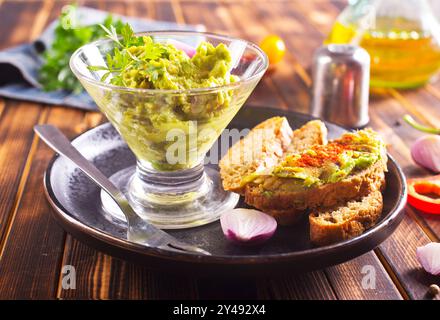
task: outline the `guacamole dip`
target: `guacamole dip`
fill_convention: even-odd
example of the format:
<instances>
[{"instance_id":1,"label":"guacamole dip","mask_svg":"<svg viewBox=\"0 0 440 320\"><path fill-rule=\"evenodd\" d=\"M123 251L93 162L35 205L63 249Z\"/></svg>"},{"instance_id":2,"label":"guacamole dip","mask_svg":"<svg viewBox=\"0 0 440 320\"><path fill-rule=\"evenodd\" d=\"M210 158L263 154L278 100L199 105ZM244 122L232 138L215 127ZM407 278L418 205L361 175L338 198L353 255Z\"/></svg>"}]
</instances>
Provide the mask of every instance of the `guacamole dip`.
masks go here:
<instances>
[{"instance_id":1,"label":"guacamole dip","mask_svg":"<svg viewBox=\"0 0 440 320\"><path fill-rule=\"evenodd\" d=\"M192 167L201 161L214 142L241 106L251 90L245 88L237 89L214 88L235 82L239 78L230 74L231 64L231 55L226 45L221 43L216 45L206 42L200 42L194 52L186 52L180 49L177 41L164 38L154 38L147 36L135 36L128 26L122 33L122 39L115 38L115 47L107 55L107 67L91 67L92 71L102 72L101 81L122 87L159 90L136 91L112 89L105 92L101 99L95 99L102 110L124 138L140 162L162 171L178 170ZM99 96L95 89L85 83L86 88L93 97ZM198 92L189 91L198 88L213 88L213 90ZM176 90L176 92L167 92L163 90Z\"/></svg>"},{"instance_id":2,"label":"guacamole dip","mask_svg":"<svg viewBox=\"0 0 440 320\"><path fill-rule=\"evenodd\" d=\"M343 135L340 139L332 141L326 145L315 145L305 152L300 154L289 155L282 163L273 169L272 174L277 177L284 178L288 178L306 187L327 183L332 183L337 182L345 178L349 175L357 171L368 168L382 158L385 148L381 139L372 130L365 130L354 133L348 133Z\"/></svg>"},{"instance_id":3,"label":"guacamole dip","mask_svg":"<svg viewBox=\"0 0 440 320\"><path fill-rule=\"evenodd\" d=\"M190 57L183 51L176 48L173 44L155 43L151 37L143 36L140 41L142 44L130 46L127 51L134 57L142 57L147 47L155 53L151 59L142 60L132 64L123 69L121 73L115 76L111 79L111 83L128 87L136 88L165 89L175 90L214 87L228 84L236 80L235 76L230 75L229 70L231 66L231 57L228 48L222 43L215 47L211 44L207 42L201 42L197 48L194 55Z\"/></svg>"}]
</instances>

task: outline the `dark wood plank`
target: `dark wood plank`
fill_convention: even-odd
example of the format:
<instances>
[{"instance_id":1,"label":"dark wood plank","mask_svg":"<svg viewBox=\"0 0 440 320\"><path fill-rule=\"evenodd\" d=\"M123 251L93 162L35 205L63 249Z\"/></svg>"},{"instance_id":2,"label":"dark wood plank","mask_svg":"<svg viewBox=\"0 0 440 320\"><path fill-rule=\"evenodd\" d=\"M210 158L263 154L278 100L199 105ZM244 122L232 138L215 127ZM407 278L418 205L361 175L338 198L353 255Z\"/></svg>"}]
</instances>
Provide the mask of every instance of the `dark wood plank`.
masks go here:
<instances>
[{"instance_id":1,"label":"dark wood plank","mask_svg":"<svg viewBox=\"0 0 440 320\"><path fill-rule=\"evenodd\" d=\"M411 207L410 210L414 211L416 216L421 218L422 221L419 223L423 226L427 225L425 231L428 235L430 231L431 232L435 235L429 237L433 239L433 241L439 242L440 234L440 216L431 214L425 213L418 211Z\"/></svg>"},{"instance_id":2,"label":"dark wood plank","mask_svg":"<svg viewBox=\"0 0 440 320\"><path fill-rule=\"evenodd\" d=\"M57 297L64 299L178 299L194 299L197 294L195 283L192 279L180 276L162 274L158 272L151 272L143 267L125 261L119 260L99 252L73 239L69 236L66 242L65 254L62 261L62 265L71 265L75 267L77 281L75 290L64 290L59 285Z\"/></svg>"},{"instance_id":3,"label":"dark wood plank","mask_svg":"<svg viewBox=\"0 0 440 320\"><path fill-rule=\"evenodd\" d=\"M174 10L178 12L182 12L183 18L186 23L197 24L202 23L207 27L207 31L216 31L242 37L248 40L254 41L258 40L249 35L248 30L243 28L240 23L229 11L229 6L225 9L222 4L220 7L217 3L202 3L190 1L189 2L185 1L180 4L175 0L173 7ZM269 77L264 77L260 82L257 87L251 95L247 103L251 105L288 108L285 101L280 97L273 83ZM204 14L200 14L200 12L204 12Z\"/></svg>"},{"instance_id":4,"label":"dark wood plank","mask_svg":"<svg viewBox=\"0 0 440 320\"><path fill-rule=\"evenodd\" d=\"M388 271L392 272L392 277L399 281L398 285L404 288L409 298L421 299L424 296L426 289L418 274L409 270L416 270L419 266L415 259L415 250L416 246L424 245L430 241L426 233L414 217L407 214L403 223L391 237L387 240L386 244L380 246L379 255L385 257L389 265ZM379 131L389 145L388 149L402 167L406 175L411 176L417 176L424 174L424 170L414 165L410 157L408 145L405 141L409 139L409 135L415 134L410 130L398 122L396 122L396 118L400 118L406 112L395 99L387 98L381 100L375 100L373 106L374 110L370 113L371 117L371 124L375 129ZM403 265L402 259L406 259Z\"/></svg>"},{"instance_id":5,"label":"dark wood plank","mask_svg":"<svg viewBox=\"0 0 440 320\"><path fill-rule=\"evenodd\" d=\"M399 101L402 107L412 114L416 117L421 116L418 120L426 125L430 125L436 127L440 127L440 95L438 96L433 95L432 91L431 91L427 88L421 88L417 90L398 92ZM419 137L424 134L415 130ZM407 129L410 129L409 125ZM412 140L407 142L413 142ZM423 121L426 119L428 121Z\"/></svg>"},{"instance_id":6,"label":"dark wood plank","mask_svg":"<svg viewBox=\"0 0 440 320\"><path fill-rule=\"evenodd\" d=\"M166 2L154 2L152 5L153 7L151 11L153 12L152 16L157 18L157 19L166 21L173 22L177 21L174 12L172 5L169 1L164 1Z\"/></svg>"},{"instance_id":7,"label":"dark wood plank","mask_svg":"<svg viewBox=\"0 0 440 320\"><path fill-rule=\"evenodd\" d=\"M28 23L35 20L35 12L38 12L42 6L42 3L38 2L26 3L28 2L6 1L0 6L0 19L2 28L2 32L0 32L0 50L10 47L18 45L29 39L29 32L30 34L32 24Z\"/></svg>"},{"instance_id":8,"label":"dark wood plank","mask_svg":"<svg viewBox=\"0 0 440 320\"><path fill-rule=\"evenodd\" d=\"M0 164L4 169L0 174L0 183L1 187L0 194L0 252L3 251L5 242L13 219L13 214L20 200L27 177L26 171L30 165L32 158L28 158L28 154L31 153L33 144L32 138L33 134L32 129L33 125L40 121L45 117L41 107L35 104L6 100L2 99L2 103L0 123ZM10 15L14 15L19 23L18 24L10 23L2 26L4 38L3 39L6 46L12 46L19 43L31 40L35 36L34 32L42 30L46 21L45 15L37 14L34 13L49 9L44 5L39 4L27 6L20 4L5 2L2 6L2 14L6 8L11 11ZM8 17L3 16L4 20L0 20L9 23ZM34 31L29 33L28 25L32 27Z\"/></svg>"},{"instance_id":9,"label":"dark wood plank","mask_svg":"<svg viewBox=\"0 0 440 320\"><path fill-rule=\"evenodd\" d=\"M290 2L292 1L284 3L275 3L270 6L277 16L277 22L280 31L289 36L284 38L286 38L288 49L295 57L301 66L307 69L310 67L313 57L314 52L322 43L325 37L325 34L316 28L308 19L309 14L305 14L298 10L296 2Z\"/></svg>"},{"instance_id":10,"label":"dark wood plank","mask_svg":"<svg viewBox=\"0 0 440 320\"><path fill-rule=\"evenodd\" d=\"M294 56L287 51L286 57L275 67L271 67L264 77L264 79L275 93L283 99L288 109L306 113L309 103L309 96L308 89L305 84L299 76L297 72ZM247 38L256 43L259 43L266 36L273 33L281 35L284 39L288 39L289 35L280 34L279 24L269 17L277 13L272 11L272 6L268 6L263 3L256 3L253 5L237 2L238 3L225 3L224 16L230 11L230 19L234 22L235 28L244 32ZM247 27L251 24L252 28ZM293 62L293 68L290 66ZM284 105L279 107L285 108Z\"/></svg>"},{"instance_id":11,"label":"dark wood plank","mask_svg":"<svg viewBox=\"0 0 440 320\"><path fill-rule=\"evenodd\" d=\"M399 91L392 89L387 90L387 93L397 101L400 105L403 111L410 114L424 124L429 126L436 127L440 127L439 114L435 107L432 107L439 103L437 99L431 95L427 94L427 92L421 88L411 91Z\"/></svg>"},{"instance_id":12,"label":"dark wood plank","mask_svg":"<svg viewBox=\"0 0 440 320\"><path fill-rule=\"evenodd\" d=\"M13 215L13 220L5 242L2 257L0 263L0 273L2 277L0 284L0 297L10 299L31 299L38 298L45 299L54 298L58 284L59 270L59 265L62 256L65 233L51 217L50 208L44 196L42 180L44 172L53 153L44 143L39 143L36 137L33 144L37 146L35 154L30 153L29 157L33 157L32 165L29 170L29 174L20 203ZM83 112L76 110L69 110L59 107L52 107L49 112L47 122L53 124L72 135L72 125L81 120L83 116ZM31 129L32 125L26 126Z\"/></svg>"},{"instance_id":13,"label":"dark wood plank","mask_svg":"<svg viewBox=\"0 0 440 320\"><path fill-rule=\"evenodd\" d=\"M353 299L366 300L370 299L375 300L398 300L403 299L401 295L378 258L375 254L370 252L349 262L334 266L326 269L326 273L331 284L336 293L338 299L351 300ZM369 283L365 277L374 274L374 283Z\"/></svg>"},{"instance_id":14,"label":"dark wood plank","mask_svg":"<svg viewBox=\"0 0 440 320\"><path fill-rule=\"evenodd\" d=\"M2 143L2 151L8 153L3 156L5 171L14 174L7 180L7 188L16 188L16 181L21 178L16 191L9 190L9 194L15 198L12 207L0 213L9 213L8 221L1 225L5 228L2 239L1 250L0 272L2 276L0 283L0 297L5 298L47 298L54 297L54 289L57 283L57 274L59 260L63 247L64 232L49 218L49 209L43 194L42 175L51 154L48 149L45 153L39 153L38 139L34 137L32 130L33 124L45 122L48 118L61 126L66 126L65 118L71 115L62 108L52 111L36 104L16 102L8 102L7 111L2 118L2 131L5 135L5 143ZM47 0L35 7L33 3L24 3L23 9L23 16L29 16L26 23L16 30L23 28L27 29L26 38L21 41L28 41L36 38L48 22L55 1ZM68 111L73 113L82 117L82 111ZM5 205L10 205L9 201L1 201ZM29 33L29 26L33 27ZM40 195L35 199L35 194ZM10 34L20 34L15 32Z\"/></svg>"},{"instance_id":15,"label":"dark wood plank","mask_svg":"<svg viewBox=\"0 0 440 320\"><path fill-rule=\"evenodd\" d=\"M81 4L82 5L88 7L94 8L96 9L103 10L105 5L105 0L83 0Z\"/></svg>"},{"instance_id":16,"label":"dark wood plank","mask_svg":"<svg viewBox=\"0 0 440 320\"><path fill-rule=\"evenodd\" d=\"M295 1L295 7L297 11L302 13L303 15L307 17L307 21L314 26L316 30L324 36L324 37L329 34L331 30L336 18L342 10L338 8L329 1ZM343 1L338 1L346 7L347 3Z\"/></svg>"},{"instance_id":17,"label":"dark wood plank","mask_svg":"<svg viewBox=\"0 0 440 320\"><path fill-rule=\"evenodd\" d=\"M402 92L393 91L391 95L395 97L401 108L401 112L396 116L400 117L407 112L424 124L439 127L440 127L440 98L435 91L429 84L428 87L410 91ZM424 133L419 132L403 122L402 125L397 127L402 130L395 129L404 140L406 144L406 152L408 160L405 171L407 178L416 178L432 176L432 173L415 164L411 158L409 148L418 138L424 135ZM413 212L412 216L422 228L427 235L434 241L439 241L440 237L440 228L439 217L435 215L429 215L410 207L411 212ZM398 120L399 123L403 121Z\"/></svg>"},{"instance_id":18,"label":"dark wood plank","mask_svg":"<svg viewBox=\"0 0 440 320\"><path fill-rule=\"evenodd\" d=\"M426 299L430 297L426 295L428 289L431 284L440 284L438 277L431 276L422 269L416 258L416 248L425 245L431 241L421 228L414 225L414 220L407 214L402 223L394 234L381 245L379 253L382 257L382 260L387 262L389 267L397 277L401 285L411 299Z\"/></svg>"},{"instance_id":19,"label":"dark wood plank","mask_svg":"<svg viewBox=\"0 0 440 320\"><path fill-rule=\"evenodd\" d=\"M3 247L11 221L13 212L19 201L27 177L22 178L22 173L26 166L27 160L27 156L31 149L32 143L32 128L42 117L41 112L42 108L36 105L28 103L23 103L7 100L5 108L2 114L0 125L0 165L3 170L0 170L0 254Z\"/></svg>"},{"instance_id":20,"label":"dark wood plank","mask_svg":"<svg viewBox=\"0 0 440 320\"><path fill-rule=\"evenodd\" d=\"M50 11L49 10L49 15L47 20L47 24L51 23L52 22L58 18L61 12L63 7L72 3L71 1L67 0L56 0L53 4L53 5Z\"/></svg>"},{"instance_id":21,"label":"dark wood plank","mask_svg":"<svg viewBox=\"0 0 440 320\"><path fill-rule=\"evenodd\" d=\"M141 10L139 9L143 7L142 3L136 3L135 7L134 5L128 6L126 2L124 1L113 1L115 2L104 1L100 0L102 1L99 1L99 9L107 11L113 13L127 15L125 14L131 15L133 15ZM127 9L128 7L132 8L129 13Z\"/></svg>"}]
</instances>

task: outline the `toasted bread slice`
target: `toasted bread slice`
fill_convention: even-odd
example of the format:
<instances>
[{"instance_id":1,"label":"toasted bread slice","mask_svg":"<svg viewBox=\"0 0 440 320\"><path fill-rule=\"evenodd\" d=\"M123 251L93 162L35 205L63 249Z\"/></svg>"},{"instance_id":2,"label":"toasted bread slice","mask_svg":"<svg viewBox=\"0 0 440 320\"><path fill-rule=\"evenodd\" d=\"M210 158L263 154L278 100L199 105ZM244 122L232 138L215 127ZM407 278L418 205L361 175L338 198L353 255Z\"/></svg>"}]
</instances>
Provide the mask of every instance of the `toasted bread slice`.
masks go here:
<instances>
[{"instance_id":1,"label":"toasted bread slice","mask_svg":"<svg viewBox=\"0 0 440 320\"><path fill-rule=\"evenodd\" d=\"M360 169L351 172L343 178L339 178L334 182L323 182L315 183L309 186L299 182L303 179L287 176L280 176L276 174L261 175L246 185L245 194L245 202L267 213L275 212L278 217L284 214L292 221L299 220L306 209L327 208L343 205L348 201L358 199L382 188L385 182L385 173L387 166L387 159L385 147L380 141L376 133L370 130L366 130L353 134L347 134L325 146L316 146L300 155L293 157L283 162L281 174L299 173L304 168L310 172L315 172L319 178L325 172L323 168L334 161L339 161L338 156L347 150L361 152L370 146L364 144L365 140L371 142L379 156L376 161ZM291 213L298 209L297 216ZM292 219L293 215L297 219Z\"/></svg>"},{"instance_id":2,"label":"toasted bread slice","mask_svg":"<svg viewBox=\"0 0 440 320\"><path fill-rule=\"evenodd\" d=\"M273 117L261 123L251 130L247 136L236 143L231 147L226 155L220 160L220 173L224 189L242 194L244 194L244 190L246 177L248 177L256 172L262 172L276 165L283 157L289 149L292 152L299 152L309 147L314 144L326 143L327 131L325 126L320 120L310 121L298 130L292 131L285 117Z\"/></svg>"},{"instance_id":3,"label":"toasted bread slice","mask_svg":"<svg viewBox=\"0 0 440 320\"><path fill-rule=\"evenodd\" d=\"M370 167L335 183L324 184L318 187L310 188L305 188L299 191L293 191L283 190L283 184L290 184L289 179L274 177L267 177L262 184L250 184L246 186L245 195L245 202L263 211L290 211L294 209L301 210L323 207L328 208L344 204L349 200L358 198L367 195L372 191L381 189L385 181L386 160L381 160ZM270 191L265 190L271 184Z\"/></svg>"},{"instance_id":4,"label":"toasted bread slice","mask_svg":"<svg viewBox=\"0 0 440 320\"><path fill-rule=\"evenodd\" d=\"M318 211L314 211L309 215L310 229L310 238L311 242L318 246L327 245L349 239L358 236L370 228L375 225L381 214L383 207L383 198L380 190L375 190L357 201L350 201L342 206L328 210Z\"/></svg>"}]
</instances>

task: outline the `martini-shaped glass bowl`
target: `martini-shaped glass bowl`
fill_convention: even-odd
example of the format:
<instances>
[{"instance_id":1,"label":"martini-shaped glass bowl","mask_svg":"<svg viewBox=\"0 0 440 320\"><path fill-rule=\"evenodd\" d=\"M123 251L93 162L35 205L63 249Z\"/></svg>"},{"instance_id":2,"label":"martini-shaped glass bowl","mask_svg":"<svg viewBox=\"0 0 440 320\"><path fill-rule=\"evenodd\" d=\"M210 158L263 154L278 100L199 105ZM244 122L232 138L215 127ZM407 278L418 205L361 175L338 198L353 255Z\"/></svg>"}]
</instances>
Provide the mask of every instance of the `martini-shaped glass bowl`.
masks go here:
<instances>
[{"instance_id":1,"label":"martini-shaped glass bowl","mask_svg":"<svg viewBox=\"0 0 440 320\"><path fill-rule=\"evenodd\" d=\"M127 143L137 159L137 165L128 167L112 176L111 180L126 194L131 204L139 215L161 228L174 229L198 226L217 220L221 213L236 206L238 195L223 190L218 172L214 168L204 166L204 158L225 128L245 102L267 69L268 60L265 54L255 45L249 42L231 37L205 33L181 31L162 31L136 34L150 36L156 41L178 45L190 56L201 41L207 41L215 46L222 43L228 47L232 58L230 73L237 77L237 81L222 86L181 90L144 89L116 86L101 80L104 71L91 71L88 66L105 66L107 54L113 54L114 42L110 40L101 40L83 46L72 55L70 62L71 69L101 110ZM112 201L103 195L102 200L104 209L112 217L120 220L124 219ZM219 157L210 157L211 161L217 161Z\"/></svg>"}]
</instances>

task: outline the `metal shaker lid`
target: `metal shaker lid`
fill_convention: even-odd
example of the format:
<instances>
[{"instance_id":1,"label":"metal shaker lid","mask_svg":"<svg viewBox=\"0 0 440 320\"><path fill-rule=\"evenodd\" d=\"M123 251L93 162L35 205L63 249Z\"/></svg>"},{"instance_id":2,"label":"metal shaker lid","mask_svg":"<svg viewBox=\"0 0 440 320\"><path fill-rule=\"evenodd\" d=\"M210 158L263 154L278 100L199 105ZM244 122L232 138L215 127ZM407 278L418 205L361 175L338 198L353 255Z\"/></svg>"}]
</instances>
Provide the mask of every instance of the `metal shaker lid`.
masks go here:
<instances>
[{"instance_id":1,"label":"metal shaker lid","mask_svg":"<svg viewBox=\"0 0 440 320\"><path fill-rule=\"evenodd\" d=\"M357 128L365 126L369 121L368 110L370 67L370 57L367 51L358 46L352 45L346 45L332 44L319 48L316 52L314 57L313 72L313 84L311 110L312 115L337 124L348 127Z\"/></svg>"}]
</instances>

